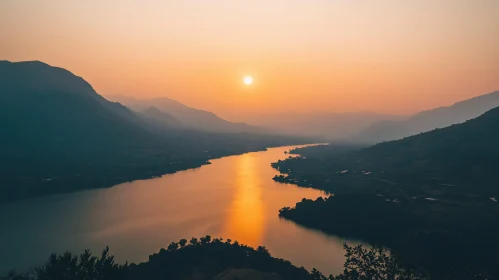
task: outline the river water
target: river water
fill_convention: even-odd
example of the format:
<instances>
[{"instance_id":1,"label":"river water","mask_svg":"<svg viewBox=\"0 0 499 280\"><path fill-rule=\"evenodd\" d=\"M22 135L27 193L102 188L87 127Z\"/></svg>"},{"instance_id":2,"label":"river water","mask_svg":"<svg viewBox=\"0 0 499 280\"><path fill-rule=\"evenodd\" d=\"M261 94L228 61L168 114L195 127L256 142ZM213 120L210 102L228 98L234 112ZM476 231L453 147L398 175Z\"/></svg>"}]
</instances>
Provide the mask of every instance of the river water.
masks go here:
<instances>
[{"instance_id":1,"label":"river water","mask_svg":"<svg viewBox=\"0 0 499 280\"><path fill-rule=\"evenodd\" d=\"M97 189L68 194L47 196L0 205L0 277L13 267L21 271L42 263L52 252L59 253L67 250L78 253L89 247L95 254L108 245L118 261L140 262L147 260L149 255L172 242L183 238L200 237L208 234L214 237L229 238L251 246L265 245L273 256L290 260L295 265L310 269L314 267L327 274L341 272L344 260L343 239L325 235L317 231L307 229L278 217L278 209L287 206L292 206L303 198L316 198L325 194L319 191L275 182L271 178L278 173L269 164L288 156L284 152L295 147L280 147L261 152L255 152L212 160L211 164L195 169L183 171L157 178L126 183L105 189Z\"/></svg>"}]
</instances>

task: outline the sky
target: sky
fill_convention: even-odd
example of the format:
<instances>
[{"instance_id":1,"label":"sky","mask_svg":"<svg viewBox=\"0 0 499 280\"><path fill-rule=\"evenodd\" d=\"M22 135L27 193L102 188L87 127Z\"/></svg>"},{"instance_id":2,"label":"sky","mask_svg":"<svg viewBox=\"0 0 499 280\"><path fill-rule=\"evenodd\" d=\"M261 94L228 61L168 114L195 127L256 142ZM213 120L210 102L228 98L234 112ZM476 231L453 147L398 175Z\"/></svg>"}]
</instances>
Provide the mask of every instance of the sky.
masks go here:
<instances>
[{"instance_id":1,"label":"sky","mask_svg":"<svg viewBox=\"0 0 499 280\"><path fill-rule=\"evenodd\" d=\"M120 94L138 98L169 97L193 107L211 111L231 120L241 120L244 116L274 112L295 112L318 111L344 112L367 111L396 114L410 114L494 91L499 89L499 0L420 0L416 1L382 0L168 0L164 1L142 0L85 0L0 0L0 60L20 61L38 60L67 69L91 83L98 93L107 96ZM243 82L244 75L251 75L255 82L247 87Z\"/></svg>"}]
</instances>

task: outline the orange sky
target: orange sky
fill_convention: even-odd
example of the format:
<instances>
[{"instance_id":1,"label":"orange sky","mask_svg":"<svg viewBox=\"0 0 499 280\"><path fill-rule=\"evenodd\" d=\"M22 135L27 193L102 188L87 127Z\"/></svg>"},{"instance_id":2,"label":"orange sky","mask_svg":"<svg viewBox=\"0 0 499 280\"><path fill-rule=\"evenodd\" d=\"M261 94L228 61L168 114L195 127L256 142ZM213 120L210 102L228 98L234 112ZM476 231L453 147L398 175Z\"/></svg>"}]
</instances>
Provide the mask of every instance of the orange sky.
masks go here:
<instances>
[{"instance_id":1,"label":"orange sky","mask_svg":"<svg viewBox=\"0 0 499 280\"><path fill-rule=\"evenodd\" d=\"M98 0L75 1L71 0L1 0L0 6L0 58L13 61L39 60L65 68L85 78L102 95L122 94L141 98L167 96L194 107L212 111L231 120L239 120L246 114L272 111L313 110L342 112L358 110L405 114L443 105L499 89L499 0L420 0L416 1L380 0L174 0L167 1L139 0L102 1ZM250 88L243 85L242 76L253 75L255 82Z\"/></svg>"}]
</instances>

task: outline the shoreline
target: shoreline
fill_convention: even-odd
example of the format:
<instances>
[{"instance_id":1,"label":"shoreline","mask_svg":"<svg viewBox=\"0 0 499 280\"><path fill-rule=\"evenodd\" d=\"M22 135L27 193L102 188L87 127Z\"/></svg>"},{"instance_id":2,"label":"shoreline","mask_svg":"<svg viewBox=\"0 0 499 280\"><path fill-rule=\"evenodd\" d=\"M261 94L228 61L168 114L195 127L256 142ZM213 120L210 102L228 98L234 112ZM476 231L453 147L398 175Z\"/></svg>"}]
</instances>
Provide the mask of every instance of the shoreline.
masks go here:
<instances>
[{"instance_id":1,"label":"shoreline","mask_svg":"<svg viewBox=\"0 0 499 280\"><path fill-rule=\"evenodd\" d=\"M232 156L237 156L249 153L267 151L268 149L277 148L288 147L292 148L316 145L316 143L309 143L303 144L298 144L271 146L250 148L246 150L237 152L219 155L198 160L194 160L189 162L185 165L177 169L169 169L170 166L165 166L158 171L143 175L136 175L136 174L119 178L114 179L109 182L89 187L80 186L73 189L69 189L66 191L52 191L42 194L38 194L22 195L14 199L8 199L2 200L0 197L0 206L18 202L24 200L35 199L41 197L79 192L96 189L100 189L111 188L118 185L135 181L159 178L165 175L170 175L178 172L197 169L202 167L202 166L211 164L211 160L214 160ZM80 184L84 184L84 179L81 179Z\"/></svg>"}]
</instances>

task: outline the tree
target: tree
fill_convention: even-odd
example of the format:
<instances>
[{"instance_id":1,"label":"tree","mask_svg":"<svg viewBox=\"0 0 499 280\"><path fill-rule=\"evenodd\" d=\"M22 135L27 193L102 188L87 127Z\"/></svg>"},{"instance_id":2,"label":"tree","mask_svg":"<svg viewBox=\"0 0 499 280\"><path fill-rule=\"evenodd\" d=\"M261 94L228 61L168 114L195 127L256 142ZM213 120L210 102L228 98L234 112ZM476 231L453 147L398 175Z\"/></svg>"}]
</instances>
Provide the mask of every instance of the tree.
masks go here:
<instances>
[{"instance_id":1,"label":"tree","mask_svg":"<svg viewBox=\"0 0 499 280\"><path fill-rule=\"evenodd\" d=\"M270 254L268 250L265 246L258 246L256 251L259 253L264 255L270 257Z\"/></svg>"},{"instance_id":2,"label":"tree","mask_svg":"<svg viewBox=\"0 0 499 280\"><path fill-rule=\"evenodd\" d=\"M179 243L173 242L172 241L168 247L168 251L174 251L178 249L179 245Z\"/></svg>"},{"instance_id":3,"label":"tree","mask_svg":"<svg viewBox=\"0 0 499 280\"><path fill-rule=\"evenodd\" d=\"M187 242L187 240L185 239L181 239L179 242L180 247L182 248L186 246Z\"/></svg>"},{"instance_id":4,"label":"tree","mask_svg":"<svg viewBox=\"0 0 499 280\"><path fill-rule=\"evenodd\" d=\"M89 250L85 250L83 254L79 255L73 255L68 252L58 255L52 254L44 265L27 274L18 274L14 272L9 273L6 277L0 279L5 280L55 280L59 279L64 280L78 280L97 279L116 280L125 278L129 270L129 265L126 263L123 265L116 264L113 256L109 254L109 249L107 246L102 252L100 258L92 256Z\"/></svg>"},{"instance_id":5,"label":"tree","mask_svg":"<svg viewBox=\"0 0 499 280\"><path fill-rule=\"evenodd\" d=\"M198 245L198 239L193 237L190 241L190 244L195 246Z\"/></svg>"},{"instance_id":6,"label":"tree","mask_svg":"<svg viewBox=\"0 0 499 280\"><path fill-rule=\"evenodd\" d=\"M374 247L368 250L361 245L350 247L345 243L343 247L346 251L346 260L344 266L345 268L343 273L331 279L340 280L383 280L387 279L394 280L420 280L429 279L428 276L414 269L403 266L398 258L392 254L387 254L386 250L378 247ZM328 279L324 277L325 278L313 278L316 279Z\"/></svg>"},{"instance_id":7,"label":"tree","mask_svg":"<svg viewBox=\"0 0 499 280\"><path fill-rule=\"evenodd\" d=\"M209 235L204 236L206 237L201 237L200 240L201 244L205 245L206 244L207 244L211 242L211 236Z\"/></svg>"}]
</instances>

